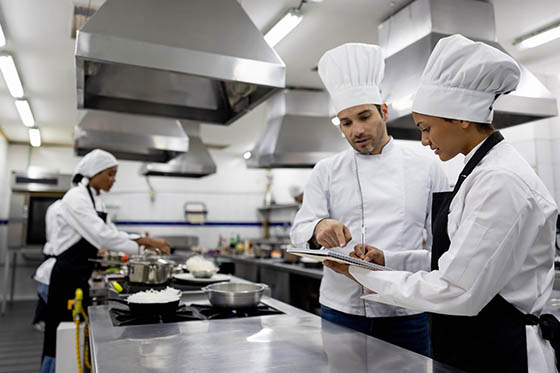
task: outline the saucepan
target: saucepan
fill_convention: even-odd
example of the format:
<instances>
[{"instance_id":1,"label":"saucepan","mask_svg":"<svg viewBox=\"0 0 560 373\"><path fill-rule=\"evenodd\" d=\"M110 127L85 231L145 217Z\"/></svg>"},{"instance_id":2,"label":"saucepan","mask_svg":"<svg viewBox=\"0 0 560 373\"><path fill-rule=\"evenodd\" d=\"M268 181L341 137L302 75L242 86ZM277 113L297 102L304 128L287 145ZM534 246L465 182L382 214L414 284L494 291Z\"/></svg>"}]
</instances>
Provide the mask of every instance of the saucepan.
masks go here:
<instances>
[{"instance_id":1,"label":"saucepan","mask_svg":"<svg viewBox=\"0 0 560 373\"><path fill-rule=\"evenodd\" d=\"M208 296L209 301L213 306L232 309L249 308L257 306L261 299L264 292L268 287L266 284L242 283L217 283L206 286L202 289Z\"/></svg>"},{"instance_id":2,"label":"saucepan","mask_svg":"<svg viewBox=\"0 0 560 373\"><path fill-rule=\"evenodd\" d=\"M134 256L128 261L129 271L129 280L134 283L157 284L163 284L171 279L173 272L174 262L163 257L153 256Z\"/></svg>"}]
</instances>

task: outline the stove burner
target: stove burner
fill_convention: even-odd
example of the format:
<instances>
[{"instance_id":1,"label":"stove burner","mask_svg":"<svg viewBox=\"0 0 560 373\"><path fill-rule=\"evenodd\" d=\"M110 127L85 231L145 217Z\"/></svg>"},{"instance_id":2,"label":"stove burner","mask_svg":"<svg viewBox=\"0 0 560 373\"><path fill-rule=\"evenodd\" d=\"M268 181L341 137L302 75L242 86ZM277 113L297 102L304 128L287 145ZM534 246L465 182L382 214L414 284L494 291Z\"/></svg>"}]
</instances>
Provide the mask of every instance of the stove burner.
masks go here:
<instances>
[{"instance_id":1,"label":"stove burner","mask_svg":"<svg viewBox=\"0 0 560 373\"><path fill-rule=\"evenodd\" d=\"M208 320L219 319L242 318L260 316L282 314L284 313L274 308L263 303L259 303L257 306L249 308L237 309L232 309L220 308L209 305L191 304L190 307L198 312Z\"/></svg>"},{"instance_id":2,"label":"stove burner","mask_svg":"<svg viewBox=\"0 0 560 373\"><path fill-rule=\"evenodd\" d=\"M256 307L243 309L224 309L215 307L208 305L193 304L189 306L185 305L181 305L174 314L154 315L137 315L133 314L128 310L120 308L110 308L109 313L114 326L142 325L155 324L170 323L186 321L207 320L241 318L270 315L282 314L284 313L263 303L259 303Z\"/></svg>"},{"instance_id":3,"label":"stove burner","mask_svg":"<svg viewBox=\"0 0 560 373\"><path fill-rule=\"evenodd\" d=\"M191 309L185 305L181 305L174 314L137 315L133 314L128 310L115 308L111 308L109 312L114 326L138 325L157 324L185 321L198 320L202 319Z\"/></svg>"}]
</instances>

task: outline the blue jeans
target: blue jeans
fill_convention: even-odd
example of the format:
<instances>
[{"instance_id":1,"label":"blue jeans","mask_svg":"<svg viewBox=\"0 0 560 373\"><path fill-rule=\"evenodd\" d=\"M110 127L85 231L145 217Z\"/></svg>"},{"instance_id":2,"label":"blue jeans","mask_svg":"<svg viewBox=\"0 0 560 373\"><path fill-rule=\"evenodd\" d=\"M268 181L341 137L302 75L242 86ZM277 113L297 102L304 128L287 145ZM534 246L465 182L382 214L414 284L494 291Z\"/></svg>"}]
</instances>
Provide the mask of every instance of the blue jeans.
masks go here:
<instances>
[{"instance_id":1,"label":"blue jeans","mask_svg":"<svg viewBox=\"0 0 560 373\"><path fill-rule=\"evenodd\" d=\"M43 359L41 367L41 373L55 373L55 369L56 363L55 364L56 359L53 357L45 356Z\"/></svg>"},{"instance_id":2,"label":"blue jeans","mask_svg":"<svg viewBox=\"0 0 560 373\"><path fill-rule=\"evenodd\" d=\"M46 305L47 303L48 305L48 299L49 285L48 285L41 283L40 282L37 288L38 295L42 298Z\"/></svg>"},{"instance_id":3,"label":"blue jeans","mask_svg":"<svg viewBox=\"0 0 560 373\"><path fill-rule=\"evenodd\" d=\"M387 342L429 357L430 355L429 331L428 320L425 313L407 316L385 317L378 317L370 318L362 316L343 313L325 306L321 304L321 317L329 321L361 332Z\"/></svg>"}]
</instances>

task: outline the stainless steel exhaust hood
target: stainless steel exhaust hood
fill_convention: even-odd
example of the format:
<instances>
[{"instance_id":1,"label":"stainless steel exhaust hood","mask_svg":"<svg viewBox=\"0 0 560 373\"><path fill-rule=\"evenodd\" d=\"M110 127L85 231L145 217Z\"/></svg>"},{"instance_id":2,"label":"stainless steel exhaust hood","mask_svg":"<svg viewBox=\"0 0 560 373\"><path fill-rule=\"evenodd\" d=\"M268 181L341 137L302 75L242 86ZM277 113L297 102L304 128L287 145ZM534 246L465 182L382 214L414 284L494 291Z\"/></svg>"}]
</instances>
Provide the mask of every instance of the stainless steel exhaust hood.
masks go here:
<instances>
[{"instance_id":1,"label":"stainless steel exhaust hood","mask_svg":"<svg viewBox=\"0 0 560 373\"><path fill-rule=\"evenodd\" d=\"M395 14L378 26L379 42L385 53L386 63L385 76L382 85L382 91L389 106L389 118L388 125L389 133L396 138L420 140L420 133L414 125L411 114L412 102L424 68L435 45L440 38L459 33L474 40L482 41L504 51L496 41L493 5L489 2L470 0L416 0ZM494 124L498 129L558 115L556 98L522 65L521 82L515 92L499 97L494 106Z\"/></svg>"},{"instance_id":2,"label":"stainless steel exhaust hood","mask_svg":"<svg viewBox=\"0 0 560 373\"><path fill-rule=\"evenodd\" d=\"M154 162L165 162L189 150L189 139L185 133L183 127L176 121L165 118L89 110L75 128L74 137L74 147L76 154L81 156L96 148L100 148L110 152L119 159Z\"/></svg>"},{"instance_id":3,"label":"stainless steel exhaust hood","mask_svg":"<svg viewBox=\"0 0 560 373\"><path fill-rule=\"evenodd\" d=\"M333 111L330 107L329 94L323 91L286 89L272 97L266 102L268 112L267 125L260 138L251 152L251 157L245 162L248 168L305 168L312 167L320 160L348 148L348 143L342 136L340 129L332 124L329 114Z\"/></svg>"},{"instance_id":4,"label":"stainless steel exhaust hood","mask_svg":"<svg viewBox=\"0 0 560 373\"><path fill-rule=\"evenodd\" d=\"M95 109L153 115L229 125L285 85L285 65L244 11L237 1L209 0L107 0L77 34L75 54L76 63L78 108Z\"/></svg>"},{"instance_id":5,"label":"stainless steel exhaust hood","mask_svg":"<svg viewBox=\"0 0 560 373\"><path fill-rule=\"evenodd\" d=\"M189 137L189 152L182 154L166 163L154 163L141 165L140 174L147 176L189 177L196 178L207 176L216 173L216 165L200 137L200 123L181 121L176 122L180 123Z\"/></svg>"}]
</instances>

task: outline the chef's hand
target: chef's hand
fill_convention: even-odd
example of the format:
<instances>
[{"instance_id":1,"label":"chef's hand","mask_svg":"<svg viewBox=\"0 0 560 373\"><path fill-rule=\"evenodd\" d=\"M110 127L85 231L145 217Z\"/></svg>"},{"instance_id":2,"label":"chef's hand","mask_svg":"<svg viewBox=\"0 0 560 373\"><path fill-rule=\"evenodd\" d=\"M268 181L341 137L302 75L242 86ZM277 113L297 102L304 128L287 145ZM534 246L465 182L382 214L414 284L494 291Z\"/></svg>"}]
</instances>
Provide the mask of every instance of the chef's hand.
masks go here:
<instances>
[{"instance_id":1,"label":"chef's hand","mask_svg":"<svg viewBox=\"0 0 560 373\"><path fill-rule=\"evenodd\" d=\"M333 219L324 219L318 223L315 229L314 238L315 243L326 248L345 247L347 243L351 241L352 237L349 230L345 225L338 221Z\"/></svg>"},{"instance_id":2,"label":"chef's hand","mask_svg":"<svg viewBox=\"0 0 560 373\"><path fill-rule=\"evenodd\" d=\"M170 255L170 246L168 241L162 238L142 237L135 241L140 245L144 245L147 249L158 249L164 254Z\"/></svg>"},{"instance_id":3,"label":"chef's hand","mask_svg":"<svg viewBox=\"0 0 560 373\"><path fill-rule=\"evenodd\" d=\"M323 261L323 263L326 267L327 267L338 273L343 275L354 281L356 281L353 276L349 273L349 265L347 264L339 263L334 261L328 260Z\"/></svg>"},{"instance_id":4,"label":"chef's hand","mask_svg":"<svg viewBox=\"0 0 560 373\"><path fill-rule=\"evenodd\" d=\"M366 244L364 251L361 244L357 244L354 248L354 251L350 253L350 256L369 262L372 262L379 265L385 266L385 259L383 251L375 247Z\"/></svg>"}]
</instances>

